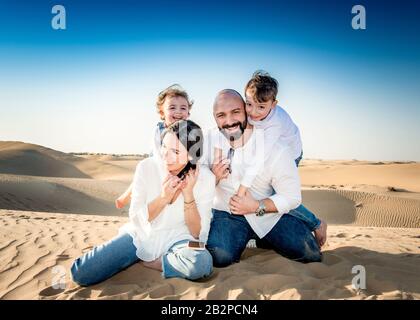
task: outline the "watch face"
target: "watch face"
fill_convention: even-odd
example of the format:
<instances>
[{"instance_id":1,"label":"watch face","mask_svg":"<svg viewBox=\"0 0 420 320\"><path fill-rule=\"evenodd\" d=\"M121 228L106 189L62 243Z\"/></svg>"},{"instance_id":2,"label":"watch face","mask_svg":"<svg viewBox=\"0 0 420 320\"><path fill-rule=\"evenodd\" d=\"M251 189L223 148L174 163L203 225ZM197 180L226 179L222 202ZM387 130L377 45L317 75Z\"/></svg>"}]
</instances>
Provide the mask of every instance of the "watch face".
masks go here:
<instances>
[{"instance_id":1,"label":"watch face","mask_svg":"<svg viewBox=\"0 0 420 320\"><path fill-rule=\"evenodd\" d=\"M265 214L265 206L263 202L261 201L260 200L259 206L256 212L256 213L257 216L261 216Z\"/></svg>"}]
</instances>

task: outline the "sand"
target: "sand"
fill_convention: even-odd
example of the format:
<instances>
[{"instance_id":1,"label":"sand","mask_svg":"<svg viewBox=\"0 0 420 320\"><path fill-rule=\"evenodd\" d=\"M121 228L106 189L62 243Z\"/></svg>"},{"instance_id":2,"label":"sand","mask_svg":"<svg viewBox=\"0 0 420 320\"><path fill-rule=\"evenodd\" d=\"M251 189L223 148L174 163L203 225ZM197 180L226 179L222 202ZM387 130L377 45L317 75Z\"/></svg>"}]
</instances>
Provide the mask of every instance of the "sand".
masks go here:
<instances>
[{"instance_id":1,"label":"sand","mask_svg":"<svg viewBox=\"0 0 420 320\"><path fill-rule=\"evenodd\" d=\"M304 160L300 169L304 204L329 223L327 244L323 247L324 260L320 263L301 264L282 257L270 250L247 248L240 263L221 269L216 268L210 279L194 282L181 279L162 279L160 273L136 264L108 280L87 288L80 287L71 281L68 270L73 260L94 246L102 243L116 235L118 228L127 221L127 209L119 210L114 208L113 201L130 183L138 157L97 156L93 155L76 156L35 145L18 142L0 142L0 299L420 299L420 164L415 162L405 163L385 162ZM366 271L366 290L352 288L352 267L362 265ZM63 277L62 287L52 286L62 273Z\"/></svg>"}]
</instances>

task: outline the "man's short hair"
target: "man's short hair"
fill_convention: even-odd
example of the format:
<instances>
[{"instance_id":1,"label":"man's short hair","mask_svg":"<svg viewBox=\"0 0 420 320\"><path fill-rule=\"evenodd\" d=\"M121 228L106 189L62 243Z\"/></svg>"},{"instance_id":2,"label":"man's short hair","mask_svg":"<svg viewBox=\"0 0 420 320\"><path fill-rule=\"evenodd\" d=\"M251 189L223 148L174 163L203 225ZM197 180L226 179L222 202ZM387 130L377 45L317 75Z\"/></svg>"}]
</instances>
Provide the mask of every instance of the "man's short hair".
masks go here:
<instances>
[{"instance_id":1,"label":"man's short hair","mask_svg":"<svg viewBox=\"0 0 420 320\"><path fill-rule=\"evenodd\" d=\"M252 77L248 82L245 88L245 94L248 90L255 101L262 103L272 100L272 101L276 100L277 95L278 91L278 84L277 80L270 76L267 72L260 70L254 72Z\"/></svg>"},{"instance_id":2,"label":"man's short hair","mask_svg":"<svg viewBox=\"0 0 420 320\"><path fill-rule=\"evenodd\" d=\"M231 89L227 88L229 89L224 89L219 92L216 97L214 102L213 107L216 107L217 105L218 100L221 95L226 95L237 96L241 101L243 105L244 106L245 106L245 102L243 98L239 92L233 89Z\"/></svg>"}]
</instances>

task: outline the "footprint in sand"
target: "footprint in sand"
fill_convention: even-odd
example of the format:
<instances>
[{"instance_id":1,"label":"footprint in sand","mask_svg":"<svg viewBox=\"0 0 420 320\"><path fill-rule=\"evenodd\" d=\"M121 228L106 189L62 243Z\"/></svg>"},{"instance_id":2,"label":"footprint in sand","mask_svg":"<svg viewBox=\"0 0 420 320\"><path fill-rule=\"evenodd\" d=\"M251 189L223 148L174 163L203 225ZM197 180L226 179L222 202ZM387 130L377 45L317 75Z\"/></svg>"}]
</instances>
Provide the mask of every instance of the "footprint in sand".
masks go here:
<instances>
[{"instance_id":1,"label":"footprint in sand","mask_svg":"<svg viewBox=\"0 0 420 320\"><path fill-rule=\"evenodd\" d=\"M56 256L57 258L57 260L66 260L70 258L71 257L67 254L61 254Z\"/></svg>"},{"instance_id":2,"label":"footprint in sand","mask_svg":"<svg viewBox=\"0 0 420 320\"><path fill-rule=\"evenodd\" d=\"M339 233L335 235L331 235L332 239L333 237L342 238L346 238L350 236L349 234L345 233Z\"/></svg>"},{"instance_id":3,"label":"footprint in sand","mask_svg":"<svg viewBox=\"0 0 420 320\"><path fill-rule=\"evenodd\" d=\"M67 289L58 288L56 289L52 286L50 286L46 288L39 292L40 299L46 299L55 297L64 292ZM67 283L66 282L65 287L67 287Z\"/></svg>"},{"instance_id":4,"label":"footprint in sand","mask_svg":"<svg viewBox=\"0 0 420 320\"><path fill-rule=\"evenodd\" d=\"M91 287L88 288L80 287L79 288L73 295L72 298L81 299L97 299L99 295L100 295L102 290L96 290Z\"/></svg>"},{"instance_id":5,"label":"footprint in sand","mask_svg":"<svg viewBox=\"0 0 420 320\"><path fill-rule=\"evenodd\" d=\"M88 251L92 249L94 247L92 246L88 246L84 248L83 247L82 252L85 253L85 251Z\"/></svg>"}]
</instances>

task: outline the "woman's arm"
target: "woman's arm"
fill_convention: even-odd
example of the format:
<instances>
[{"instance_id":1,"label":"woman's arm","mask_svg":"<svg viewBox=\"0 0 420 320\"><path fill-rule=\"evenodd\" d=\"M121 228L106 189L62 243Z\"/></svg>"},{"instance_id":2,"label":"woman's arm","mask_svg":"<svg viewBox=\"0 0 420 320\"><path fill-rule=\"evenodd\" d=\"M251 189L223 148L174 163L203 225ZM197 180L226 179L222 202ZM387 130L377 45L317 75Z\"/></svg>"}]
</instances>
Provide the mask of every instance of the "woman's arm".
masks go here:
<instances>
[{"instance_id":1,"label":"woman's arm","mask_svg":"<svg viewBox=\"0 0 420 320\"><path fill-rule=\"evenodd\" d=\"M151 222L159 215L169 202L169 201L160 195L148 204L148 221Z\"/></svg>"},{"instance_id":2,"label":"woman's arm","mask_svg":"<svg viewBox=\"0 0 420 320\"><path fill-rule=\"evenodd\" d=\"M185 192L184 195L184 218L189 230L191 234L194 238L198 239L200 234L201 228L201 218L199 213L197 207L194 196L192 190L191 191Z\"/></svg>"},{"instance_id":3,"label":"woman's arm","mask_svg":"<svg viewBox=\"0 0 420 320\"><path fill-rule=\"evenodd\" d=\"M201 219L194 196L193 189L197 181L199 173L199 166L195 170L188 173L185 178L185 185L182 191L184 198L184 216L185 222L192 236L197 239L199 238L201 229Z\"/></svg>"},{"instance_id":4,"label":"woman's arm","mask_svg":"<svg viewBox=\"0 0 420 320\"><path fill-rule=\"evenodd\" d=\"M181 187L181 180L176 176L168 176L163 182L162 189L162 193L156 198L148 204L148 221L151 222L160 214L165 207L169 204L179 188Z\"/></svg>"}]
</instances>

